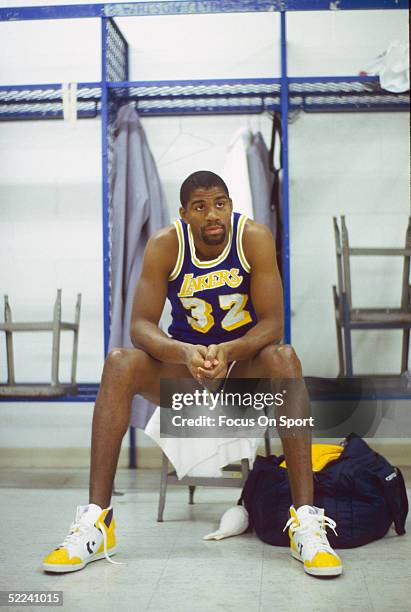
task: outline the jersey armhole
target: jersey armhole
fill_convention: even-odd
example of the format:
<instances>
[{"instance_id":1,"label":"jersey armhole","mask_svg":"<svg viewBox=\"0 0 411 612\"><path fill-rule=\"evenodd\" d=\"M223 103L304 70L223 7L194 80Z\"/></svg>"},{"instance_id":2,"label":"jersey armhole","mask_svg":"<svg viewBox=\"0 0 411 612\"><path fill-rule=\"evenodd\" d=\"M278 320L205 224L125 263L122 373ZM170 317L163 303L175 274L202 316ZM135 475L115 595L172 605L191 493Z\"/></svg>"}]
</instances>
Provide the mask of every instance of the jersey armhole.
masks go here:
<instances>
[{"instance_id":1,"label":"jersey armhole","mask_svg":"<svg viewBox=\"0 0 411 612\"><path fill-rule=\"evenodd\" d=\"M247 220L247 216L244 214L242 214L238 222L236 246L237 246L237 253L240 260L242 266L247 273L250 273L251 267L245 255L243 247L243 235L245 224Z\"/></svg>"},{"instance_id":2,"label":"jersey armhole","mask_svg":"<svg viewBox=\"0 0 411 612\"><path fill-rule=\"evenodd\" d=\"M181 226L181 221L177 220L174 223L176 230L178 241L178 252L176 262L174 267L172 271L169 276L168 280L171 281L175 280L178 276L181 270L183 262L184 256L184 237L183 230Z\"/></svg>"}]
</instances>

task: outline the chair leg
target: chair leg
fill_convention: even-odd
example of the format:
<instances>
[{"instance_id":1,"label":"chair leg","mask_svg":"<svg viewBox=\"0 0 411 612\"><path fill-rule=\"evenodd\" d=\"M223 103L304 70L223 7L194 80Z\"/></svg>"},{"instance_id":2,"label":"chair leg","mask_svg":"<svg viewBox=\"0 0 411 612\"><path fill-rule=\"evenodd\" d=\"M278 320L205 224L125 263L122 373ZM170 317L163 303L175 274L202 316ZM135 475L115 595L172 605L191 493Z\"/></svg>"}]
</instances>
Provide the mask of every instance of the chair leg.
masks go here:
<instances>
[{"instance_id":1,"label":"chair leg","mask_svg":"<svg viewBox=\"0 0 411 612\"><path fill-rule=\"evenodd\" d=\"M343 304L344 324L344 340L345 362L346 370L345 374L348 378L353 376L353 365L352 354L351 333L350 320L349 307L346 295L344 292L342 295Z\"/></svg>"},{"instance_id":2,"label":"chair leg","mask_svg":"<svg viewBox=\"0 0 411 612\"><path fill-rule=\"evenodd\" d=\"M411 258L405 254L403 264L402 290L401 307L402 311L410 314L411 308L411 293L410 276ZM401 366L401 374L408 370L409 346L410 336L411 329L404 329L403 332ZM406 233L405 249L411 249L411 218L410 216Z\"/></svg>"},{"instance_id":3,"label":"chair leg","mask_svg":"<svg viewBox=\"0 0 411 612\"><path fill-rule=\"evenodd\" d=\"M264 437L265 453L267 457L271 455L271 444L270 439L269 430L268 427L264 435Z\"/></svg>"},{"instance_id":4,"label":"chair leg","mask_svg":"<svg viewBox=\"0 0 411 612\"><path fill-rule=\"evenodd\" d=\"M405 373L408 369L409 351L410 333L410 329L405 329L403 332L402 348L401 369L401 373Z\"/></svg>"},{"instance_id":5,"label":"chair leg","mask_svg":"<svg viewBox=\"0 0 411 612\"><path fill-rule=\"evenodd\" d=\"M336 338L337 336L337 348L339 364L339 370L338 377L342 377L346 375L345 367L343 349L343 338L342 334L341 321L343 318L340 306L339 299L336 288L334 285L332 288L333 292L333 296L335 312Z\"/></svg>"},{"instance_id":6,"label":"chair leg","mask_svg":"<svg viewBox=\"0 0 411 612\"><path fill-rule=\"evenodd\" d=\"M5 331L6 345L7 367L7 385L15 385L14 363L13 340L13 331ZM4 317L5 323L12 323L12 317L11 308L8 300L8 296L5 294L4 299L5 306L4 307Z\"/></svg>"},{"instance_id":7,"label":"chair leg","mask_svg":"<svg viewBox=\"0 0 411 612\"><path fill-rule=\"evenodd\" d=\"M52 360L51 383L53 385L59 385L59 373L60 351L61 322L61 298L62 290L58 288L57 292L57 296L54 307L53 316L52 350Z\"/></svg>"},{"instance_id":8,"label":"chair leg","mask_svg":"<svg viewBox=\"0 0 411 612\"><path fill-rule=\"evenodd\" d=\"M168 475L168 459L165 453L162 453L162 465L160 487L160 494L158 510L158 514L157 521L159 522L163 522L163 514L165 506L167 485Z\"/></svg>"},{"instance_id":9,"label":"chair leg","mask_svg":"<svg viewBox=\"0 0 411 612\"><path fill-rule=\"evenodd\" d=\"M124 496L125 494L124 492L117 489L116 490L116 485L114 480L112 492L112 496Z\"/></svg>"},{"instance_id":10,"label":"chair leg","mask_svg":"<svg viewBox=\"0 0 411 612\"><path fill-rule=\"evenodd\" d=\"M249 460L246 458L245 458L241 460L241 465L242 481L242 485L244 486L249 474Z\"/></svg>"},{"instance_id":11,"label":"chair leg","mask_svg":"<svg viewBox=\"0 0 411 612\"><path fill-rule=\"evenodd\" d=\"M188 489L189 491L189 504L192 505L194 504L194 494L196 487L193 485L189 485Z\"/></svg>"}]
</instances>

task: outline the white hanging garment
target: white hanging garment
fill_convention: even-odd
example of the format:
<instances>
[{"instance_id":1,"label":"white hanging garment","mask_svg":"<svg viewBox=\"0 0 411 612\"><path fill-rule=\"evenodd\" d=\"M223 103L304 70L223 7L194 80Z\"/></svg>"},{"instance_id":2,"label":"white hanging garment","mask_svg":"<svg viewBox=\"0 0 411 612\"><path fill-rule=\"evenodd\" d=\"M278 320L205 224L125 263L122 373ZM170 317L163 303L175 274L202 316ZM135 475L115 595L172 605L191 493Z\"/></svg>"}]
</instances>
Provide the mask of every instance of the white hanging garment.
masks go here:
<instances>
[{"instance_id":1,"label":"white hanging garment","mask_svg":"<svg viewBox=\"0 0 411 612\"><path fill-rule=\"evenodd\" d=\"M381 88L394 93L402 93L408 91L410 87L409 80L409 43L403 42L397 40L392 42L386 51L380 55L372 62L367 66L366 71L368 75L379 75Z\"/></svg>"},{"instance_id":2,"label":"white hanging garment","mask_svg":"<svg viewBox=\"0 0 411 612\"><path fill-rule=\"evenodd\" d=\"M250 145L252 136L250 131L244 128L240 128L234 135L229 145L226 158L221 175L223 179L226 183L233 203L233 207L236 212L246 214L250 219L254 219L252 194L250 184L247 156L247 149Z\"/></svg>"}]
</instances>

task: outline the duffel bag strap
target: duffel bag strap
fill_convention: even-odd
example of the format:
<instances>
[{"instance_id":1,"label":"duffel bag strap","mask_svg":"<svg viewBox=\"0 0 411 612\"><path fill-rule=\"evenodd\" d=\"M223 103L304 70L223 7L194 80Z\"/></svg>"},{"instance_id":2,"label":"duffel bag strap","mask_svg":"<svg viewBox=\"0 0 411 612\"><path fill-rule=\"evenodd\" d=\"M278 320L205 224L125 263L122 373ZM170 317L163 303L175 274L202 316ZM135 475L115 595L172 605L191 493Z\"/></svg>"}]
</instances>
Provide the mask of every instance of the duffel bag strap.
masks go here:
<instances>
[{"instance_id":1,"label":"duffel bag strap","mask_svg":"<svg viewBox=\"0 0 411 612\"><path fill-rule=\"evenodd\" d=\"M385 477L381 475L380 478L385 499L393 520L397 535L401 535L405 533L405 524L408 512L408 500L403 476L400 469L395 467L393 472Z\"/></svg>"}]
</instances>

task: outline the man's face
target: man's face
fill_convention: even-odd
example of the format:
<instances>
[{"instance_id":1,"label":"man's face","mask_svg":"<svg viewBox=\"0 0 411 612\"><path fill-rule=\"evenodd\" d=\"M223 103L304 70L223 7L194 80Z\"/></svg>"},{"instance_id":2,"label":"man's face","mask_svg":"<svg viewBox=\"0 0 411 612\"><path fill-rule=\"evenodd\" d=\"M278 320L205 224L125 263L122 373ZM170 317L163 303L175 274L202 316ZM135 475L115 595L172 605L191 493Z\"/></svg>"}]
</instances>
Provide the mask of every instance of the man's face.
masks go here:
<instances>
[{"instance_id":1,"label":"man's face","mask_svg":"<svg viewBox=\"0 0 411 612\"><path fill-rule=\"evenodd\" d=\"M232 201L221 187L212 187L210 188L198 188L193 191L187 204L186 208L180 207L180 213L182 217L190 226L195 240L200 240L209 246L223 244L231 225Z\"/></svg>"}]
</instances>

